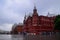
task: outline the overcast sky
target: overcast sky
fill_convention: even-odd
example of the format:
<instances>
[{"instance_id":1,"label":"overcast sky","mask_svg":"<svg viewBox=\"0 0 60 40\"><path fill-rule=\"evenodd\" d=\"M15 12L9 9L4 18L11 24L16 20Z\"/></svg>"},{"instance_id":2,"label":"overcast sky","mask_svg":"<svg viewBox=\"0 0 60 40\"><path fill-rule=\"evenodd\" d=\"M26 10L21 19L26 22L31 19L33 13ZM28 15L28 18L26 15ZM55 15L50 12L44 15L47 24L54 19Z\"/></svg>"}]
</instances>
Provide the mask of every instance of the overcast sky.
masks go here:
<instances>
[{"instance_id":1,"label":"overcast sky","mask_svg":"<svg viewBox=\"0 0 60 40\"><path fill-rule=\"evenodd\" d=\"M16 23L20 23L21 22L22 23L26 12L27 15L33 12L34 4L35 4L38 11L38 14L41 15L47 15L49 11L50 14L59 14L60 12L60 0L0 0L0 29L10 31L13 24Z\"/></svg>"}]
</instances>

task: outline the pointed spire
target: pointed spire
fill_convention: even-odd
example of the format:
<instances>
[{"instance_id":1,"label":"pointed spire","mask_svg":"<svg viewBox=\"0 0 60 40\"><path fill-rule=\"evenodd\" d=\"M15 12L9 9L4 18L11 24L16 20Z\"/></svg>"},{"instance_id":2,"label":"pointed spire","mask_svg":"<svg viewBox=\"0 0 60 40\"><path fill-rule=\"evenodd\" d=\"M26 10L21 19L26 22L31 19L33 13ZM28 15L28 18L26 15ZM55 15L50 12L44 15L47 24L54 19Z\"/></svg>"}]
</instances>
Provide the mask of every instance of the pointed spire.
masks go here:
<instances>
[{"instance_id":1,"label":"pointed spire","mask_svg":"<svg viewBox=\"0 0 60 40\"><path fill-rule=\"evenodd\" d=\"M51 14L48 12L47 16L49 16Z\"/></svg>"},{"instance_id":2,"label":"pointed spire","mask_svg":"<svg viewBox=\"0 0 60 40\"><path fill-rule=\"evenodd\" d=\"M34 2L34 9L36 9L36 4Z\"/></svg>"},{"instance_id":3,"label":"pointed spire","mask_svg":"<svg viewBox=\"0 0 60 40\"><path fill-rule=\"evenodd\" d=\"M34 2L34 9L36 9L36 4Z\"/></svg>"},{"instance_id":4,"label":"pointed spire","mask_svg":"<svg viewBox=\"0 0 60 40\"><path fill-rule=\"evenodd\" d=\"M50 14L48 11L48 16Z\"/></svg>"},{"instance_id":5,"label":"pointed spire","mask_svg":"<svg viewBox=\"0 0 60 40\"><path fill-rule=\"evenodd\" d=\"M36 5L34 4L33 15L38 15L36 7Z\"/></svg>"},{"instance_id":6,"label":"pointed spire","mask_svg":"<svg viewBox=\"0 0 60 40\"><path fill-rule=\"evenodd\" d=\"M26 20L26 12L25 15L24 20Z\"/></svg>"},{"instance_id":7,"label":"pointed spire","mask_svg":"<svg viewBox=\"0 0 60 40\"><path fill-rule=\"evenodd\" d=\"M35 4L34 7L33 12L36 13L37 11Z\"/></svg>"},{"instance_id":8,"label":"pointed spire","mask_svg":"<svg viewBox=\"0 0 60 40\"><path fill-rule=\"evenodd\" d=\"M37 15L36 16L38 15L36 5L36 1L34 0L34 4L33 15L33 16Z\"/></svg>"}]
</instances>

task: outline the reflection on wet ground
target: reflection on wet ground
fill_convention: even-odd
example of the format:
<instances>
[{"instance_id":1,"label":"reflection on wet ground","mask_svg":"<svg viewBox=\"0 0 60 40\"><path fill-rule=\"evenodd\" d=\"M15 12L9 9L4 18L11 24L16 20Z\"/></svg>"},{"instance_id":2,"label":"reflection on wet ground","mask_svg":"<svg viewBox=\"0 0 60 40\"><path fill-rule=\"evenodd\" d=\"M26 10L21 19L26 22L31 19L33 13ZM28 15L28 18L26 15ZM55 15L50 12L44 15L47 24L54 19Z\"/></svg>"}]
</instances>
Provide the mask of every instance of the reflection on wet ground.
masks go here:
<instances>
[{"instance_id":1,"label":"reflection on wet ground","mask_svg":"<svg viewBox=\"0 0 60 40\"><path fill-rule=\"evenodd\" d=\"M0 34L0 40L59 40L60 38L59 38L57 34L57 36L55 35L50 35L52 36L46 35L42 35L44 36L40 35L24 35L26 36L20 35L4 35Z\"/></svg>"},{"instance_id":2,"label":"reflection on wet ground","mask_svg":"<svg viewBox=\"0 0 60 40\"><path fill-rule=\"evenodd\" d=\"M23 35L0 35L0 40L23 40Z\"/></svg>"},{"instance_id":3,"label":"reflection on wet ground","mask_svg":"<svg viewBox=\"0 0 60 40\"><path fill-rule=\"evenodd\" d=\"M23 40L23 35L11 35L11 39L14 40Z\"/></svg>"}]
</instances>

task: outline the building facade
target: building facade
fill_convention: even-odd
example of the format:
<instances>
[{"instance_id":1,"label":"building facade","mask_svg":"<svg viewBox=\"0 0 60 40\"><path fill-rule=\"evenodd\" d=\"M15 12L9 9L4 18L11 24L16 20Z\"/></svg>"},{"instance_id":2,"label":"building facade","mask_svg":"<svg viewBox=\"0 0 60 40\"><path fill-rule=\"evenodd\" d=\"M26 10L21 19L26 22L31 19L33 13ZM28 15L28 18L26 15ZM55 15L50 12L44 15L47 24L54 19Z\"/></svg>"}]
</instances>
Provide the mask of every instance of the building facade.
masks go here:
<instances>
[{"instance_id":1,"label":"building facade","mask_svg":"<svg viewBox=\"0 0 60 40\"><path fill-rule=\"evenodd\" d=\"M26 15L25 15L23 23L23 25L20 25L20 24L12 28L12 33L18 33L22 32L27 33L33 33L40 34L41 32L45 32L43 34L47 32L53 32L54 30L54 22L55 16L43 16L41 15L39 16L35 5L33 11L33 14L28 16L27 18Z\"/></svg>"},{"instance_id":2,"label":"building facade","mask_svg":"<svg viewBox=\"0 0 60 40\"><path fill-rule=\"evenodd\" d=\"M24 22L24 27L23 28L24 32L29 33L34 33L38 34L42 32L53 32L54 28L54 22L55 16L50 17L48 16L44 16L40 15L39 17L36 7L34 7L33 12L33 14L28 16L27 18L25 15L24 20L23 24Z\"/></svg>"}]
</instances>

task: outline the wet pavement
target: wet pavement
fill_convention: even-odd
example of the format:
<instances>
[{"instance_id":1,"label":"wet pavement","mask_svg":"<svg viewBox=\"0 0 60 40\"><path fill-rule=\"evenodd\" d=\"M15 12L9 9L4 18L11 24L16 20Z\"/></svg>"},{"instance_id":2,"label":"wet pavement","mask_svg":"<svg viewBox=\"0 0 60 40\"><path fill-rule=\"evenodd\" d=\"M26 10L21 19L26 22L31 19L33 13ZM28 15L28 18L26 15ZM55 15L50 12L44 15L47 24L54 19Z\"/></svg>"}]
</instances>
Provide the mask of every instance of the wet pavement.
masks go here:
<instances>
[{"instance_id":1,"label":"wet pavement","mask_svg":"<svg viewBox=\"0 0 60 40\"><path fill-rule=\"evenodd\" d=\"M60 36L59 38L57 34L57 36L55 35L50 35L52 36L46 35L42 35L44 36L40 35L24 35L26 36L20 35L6 35L0 34L0 40L60 40Z\"/></svg>"},{"instance_id":2,"label":"wet pavement","mask_svg":"<svg viewBox=\"0 0 60 40\"><path fill-rule=\"evenodd\" d=\"M4 35L0 34L0 40L23 40L23 35Z\"/></svg>"}]
</instances>

